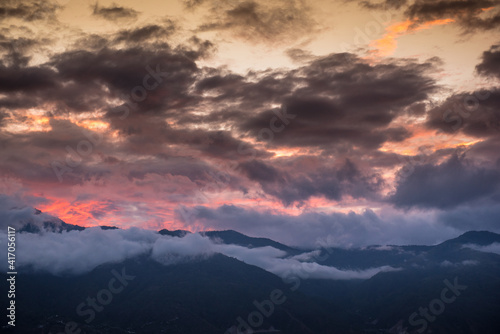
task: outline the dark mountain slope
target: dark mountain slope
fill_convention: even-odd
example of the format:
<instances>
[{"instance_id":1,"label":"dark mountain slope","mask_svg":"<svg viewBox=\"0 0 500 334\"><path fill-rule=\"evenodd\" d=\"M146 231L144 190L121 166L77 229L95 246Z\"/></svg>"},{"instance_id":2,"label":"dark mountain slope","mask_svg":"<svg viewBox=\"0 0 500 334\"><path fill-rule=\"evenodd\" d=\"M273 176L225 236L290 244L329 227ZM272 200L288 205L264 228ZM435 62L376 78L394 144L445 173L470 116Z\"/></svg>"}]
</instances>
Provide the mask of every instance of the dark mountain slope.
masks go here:
<instances>
[{"instance_id":1,"label":"dark mountain slope","mask_svg":"<svg viewBox=\"0 0 500 334\"><path fill-rule=\"evenodd\" d=\"M67 322L74 321L84 331L90 333L121 333L127 330L138 333L223 333L230 327L237 324L238 316L248 321L249 314L257 310L254 301L261 302L269 299L272 291L280 289L286 299L282 305L275 305L275 310L258 329L267 329L272 326L283 333L342 333L346 326L344 313L328 304L292 291L280 278L261 269L222 255L215 255L209 258L193 260L187 263L165 266L145 257L129 260L119 264L102 265L86 275L63 277L25 272L18 275L17 284L20 288L16 301L20 306L17 317L18 325L17 330L26 333L58 333ZM127 275L136 276L121 292L113 295L110 303L103 308L88 325L85 321L90 315L78 316L76 308L89 297L96 298L102 289L109 289L109 281L114 277L112 270L121 271L123 267Z\"/></svg>"},{"instance_id":2,"label":"dark mountain slope","mask_svg":"<svg viewBox=\"0 0 500 334\"><path fill-rule=\"evenodd\" d=\"M202 232L202 234L207 236L212 239L220 239L223 243L228 244L233 244L251 248L270 246L287 252L287 253L292 254L300 253L301 252L293 248L277 242L267 238L260 238L250 237L238 232L231 230L227 230L223 231L212 231Z\"/></svg>"}]
</instances>

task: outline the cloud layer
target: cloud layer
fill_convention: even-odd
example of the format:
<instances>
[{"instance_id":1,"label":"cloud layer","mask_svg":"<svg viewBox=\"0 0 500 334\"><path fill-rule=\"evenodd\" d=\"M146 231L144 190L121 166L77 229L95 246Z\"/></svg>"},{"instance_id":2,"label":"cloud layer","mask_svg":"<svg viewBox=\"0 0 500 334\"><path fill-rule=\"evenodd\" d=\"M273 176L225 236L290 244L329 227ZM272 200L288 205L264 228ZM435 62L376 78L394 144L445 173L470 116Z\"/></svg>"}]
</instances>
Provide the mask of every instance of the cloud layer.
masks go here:
<instances>
[{"instance_id":1,"label":"cloud layer","mask_svg":"<svg viewBox=\"0 0 500 334\"><path fill-rule=\"evenodd\" d=\"M292 244L309 246L321 236L332 244L345 246L384 243L434 243L467 230L483 228L499 231L495 219L499 199L500 133L499 44L495 32L498 27L499 8L497 0L405 0L317 2L311 1L238 1L200 0L133 4L84 4L74 1L4 1L0 7L0 194L1 224L63 222L85 226L113 225L125 228L134 226L154 230L165 228L199 230L230 228L252 235L267 236ZM388 38L400 38L404 58L384 57L368 51ZM454 71L466 73L467 80L454 80ZM356 44L342 45L352 32ZM472 46L453 42L468 37ZM420 31L432 37L420 43ZM390 9L385 21L379 11Z\"/></svg>"},{"instance_id":2,"label":"cloud layer","mask_svg":"<svg viewBox=\"0 0 500 334\"><path fill-rule=\"evenodd\" d=\"M73 231L58 233L49 232L40 234L30 233L17 233L16 238L16 265L21 269L27 269L59 275L76 275L88 272L100 265L108 263L117 263L141 255L148 255L162 264L169 265L181 262L204 259L215 253L219 253L235 258L248 264L260 267L279 276L284 277L300 270L309 272L309 278L328 279L367 279L382 271L396 270L387 266L359 271L351 270L342 270L313 263L306 263L299 261L296 257L289 258L285 252L272 247L248 248L235 245L229 245L216 243L207 237L197 234L188 234L182 238L161 235L152 231L135 228L124 230L102 230L96 227L87 229L83 231ZM0 237L7 241L7 231L0 231Z\"/></svg>"}]
</instances>

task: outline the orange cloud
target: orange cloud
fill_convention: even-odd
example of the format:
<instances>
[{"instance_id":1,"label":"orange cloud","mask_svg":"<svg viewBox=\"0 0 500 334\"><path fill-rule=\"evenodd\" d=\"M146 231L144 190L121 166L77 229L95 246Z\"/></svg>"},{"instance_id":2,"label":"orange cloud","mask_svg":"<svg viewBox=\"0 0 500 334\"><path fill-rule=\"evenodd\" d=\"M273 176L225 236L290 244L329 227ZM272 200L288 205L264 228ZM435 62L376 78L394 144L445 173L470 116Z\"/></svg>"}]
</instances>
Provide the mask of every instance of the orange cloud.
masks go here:
<instances>
[{"instance_id":1,"label":"orange cloud","mask_svg":"<svg viewBox=\"0 0 500 334\"><path fill-rule=\"evenodd\" d=\"M489 11L495 8L496 7L489 7L487 8L482 8L481 10L484 12Z\"/></svg>"},{"instance_id":2,"label":"orange cloud","mask_svg":"<svg viewBox=\"0 0 500 334\"><path fill-rule=\"evenodd\" d=\"M93 200L86 202L70 202L66 200L52 198L50 204L38 206L40 210L57 217L67 223L86 227L106 224L106 222L101 221L95 215L101 212L111 212L113 211L108 202L98 201Z\"/></svg>"},{"instance_id":3,"label":"orange cloud","mask_svg":"<svg viewBox=\"0 0 500 334\"><path fill-rule=\"evenodd\" d=\"M380 57L389 56L393 54L397 48L397 38L406 35L413 33L417 31L428 29L434 26L439 25L443 25L456 21L453 19L445 19L430 21L418 24L418 18L404 21L402 22L398 22L386 28L386 34L381 38L372 42L371 45L375 50L371 52Z\"/></svg>"},{"instance_id":4,"label":"orange cloud","mask_svg":"<svg viewBox=\"0 0 500 334\"><path fill-rule=\"evenodd\" d=\"M44 205L39 205L39 207L42 211L57 217L69 224L84 226L86 227L91 225L88 222L92 217L88 210L88 206L91 204L81 205L76 205L64 200L54 199L50 204Z\"/></svg>"}]
</instances>

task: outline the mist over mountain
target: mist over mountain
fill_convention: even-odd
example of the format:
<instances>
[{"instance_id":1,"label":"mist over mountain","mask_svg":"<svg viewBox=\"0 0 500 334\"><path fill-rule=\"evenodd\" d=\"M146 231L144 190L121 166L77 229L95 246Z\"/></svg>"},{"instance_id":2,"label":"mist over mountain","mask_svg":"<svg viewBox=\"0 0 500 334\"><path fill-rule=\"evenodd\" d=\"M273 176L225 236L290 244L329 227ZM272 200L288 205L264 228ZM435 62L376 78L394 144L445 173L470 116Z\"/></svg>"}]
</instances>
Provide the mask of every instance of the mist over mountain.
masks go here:
<instances>
[{"instance_id":1,"label":"mist over mountain","mask_svg":"<svg viewBox=\"0 0 500 334\"><path fill-rule=\"evenodd\" d=\"M353 248L320 247L315 249L301 249L288 246L266 238L251 237L232 230L191 233L187 231L120 229L107 226L87 228L66 224L62 221L27 219L18 226L18 304L22 306L18 314L20 326L15 329L21 333L65 333L65 327L79 329L85 333L377 333L498 333L500 323L496 316L500 310L500 256L497 251L500 235L486 231L471 231L436 245L377 245ZM115 287L121 279L124 286L119 293L110 293ZM454 302L443 303L443 296ZM2 229L0 238L7 238Z\"/></svg>"}]
</instances>

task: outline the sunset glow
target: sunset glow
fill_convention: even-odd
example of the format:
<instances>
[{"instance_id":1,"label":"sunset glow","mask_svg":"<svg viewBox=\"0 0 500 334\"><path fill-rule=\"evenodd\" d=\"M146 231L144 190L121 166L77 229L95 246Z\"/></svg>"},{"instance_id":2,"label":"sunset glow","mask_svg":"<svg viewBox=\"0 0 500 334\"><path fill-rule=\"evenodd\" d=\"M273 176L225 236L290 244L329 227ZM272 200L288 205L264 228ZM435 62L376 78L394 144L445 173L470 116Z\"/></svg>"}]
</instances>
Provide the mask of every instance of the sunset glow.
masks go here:
<instances>
[{"instance_id":1,"label":"sunset glow","mask_svg":"<svg viewBox=\"0 0 500 334\"><path fill-rule=\"evenodd\" d=\"M312 220L332 227L327 233L311 227L316 236L350 230L347 221L361 217L398 224L427 220L437 226L449 224L450 216L463 209L473 218L479 206L488 212L496 200L498 163L498 67L498 5L466 1L450 6L428 2L354 1L150 1L96 2L68 0L19 7L10 0L0 43L0 109L1 185L4 195L21 207L33 207L73 225L184 229L188 230L243 229L264 235L307 228ZM464 194L458 194L450 175L466 180ZM443 204L433 196L457 198L456 202ZM485 183L483 174L492 179Z\"/></svg>"}]
</instances>

